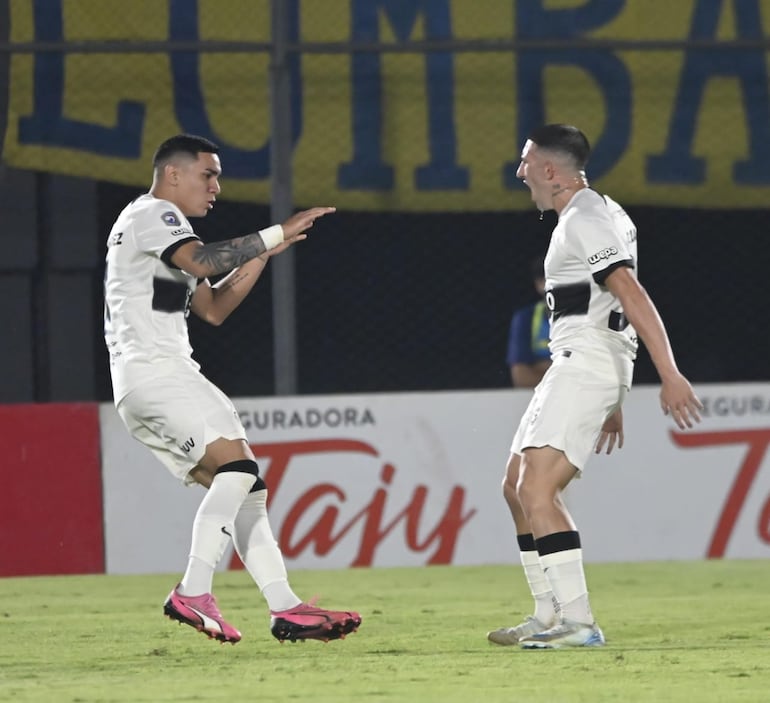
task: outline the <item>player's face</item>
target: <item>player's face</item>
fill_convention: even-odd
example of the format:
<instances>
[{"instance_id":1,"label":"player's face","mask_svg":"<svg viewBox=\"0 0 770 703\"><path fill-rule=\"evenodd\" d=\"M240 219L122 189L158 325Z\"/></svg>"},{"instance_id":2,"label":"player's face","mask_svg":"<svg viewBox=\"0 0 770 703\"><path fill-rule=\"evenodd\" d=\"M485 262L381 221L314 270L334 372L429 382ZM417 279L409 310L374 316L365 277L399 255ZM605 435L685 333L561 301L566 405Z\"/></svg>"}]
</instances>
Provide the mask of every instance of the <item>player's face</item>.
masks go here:
<instances>
[{"instance_id":1,"label":"player's face","mask_svg":"<svg viewBox=\"0 0 770 703\"><path fill-rule=\"evenodd\" d=\"M221 174L221 167L218 155L214 154L201 152L195 161L188 161L178 167L176 190L175 194L177 204L185 215L189 217L203 217L213 208L216 196L220 191L219 178Z\"/></svg>"},{"instance_id":2,"label":"player's face","mask_svg":"<svg viewBox=\"0 0 770 703\"><path fill-rule=\"evenodd\" d=\"M550 200L550 187L546 165L546 160L536 144L528 139L522 150L520 164L515 175L524 182L530 189L532 199L540 211L552 208Z\"/></svg>"}]
</instances>

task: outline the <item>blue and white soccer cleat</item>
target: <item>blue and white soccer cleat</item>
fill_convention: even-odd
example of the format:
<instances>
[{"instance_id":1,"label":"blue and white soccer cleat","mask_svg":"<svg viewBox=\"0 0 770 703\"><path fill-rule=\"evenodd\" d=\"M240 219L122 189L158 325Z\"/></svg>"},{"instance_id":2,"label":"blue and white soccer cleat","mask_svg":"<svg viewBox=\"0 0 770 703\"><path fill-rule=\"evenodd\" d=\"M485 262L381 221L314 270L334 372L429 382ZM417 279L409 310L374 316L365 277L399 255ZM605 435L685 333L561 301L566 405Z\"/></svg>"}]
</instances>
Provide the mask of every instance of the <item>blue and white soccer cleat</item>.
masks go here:
<instances>
[{"instance_id":1,"label":"blue and white soccer cleat","mask_svg":"<svg viewBox=\"0 0 770 703\"><path fill-rule=\"evenodd\" d=\"M520 641L520 646L525 649L556 649L572 647L597 647L605 645L605 639L603 633L596 623L590 624L579 623L563 619L560 623L544 631L523 637Z\"/></svg>"}]
</instances>

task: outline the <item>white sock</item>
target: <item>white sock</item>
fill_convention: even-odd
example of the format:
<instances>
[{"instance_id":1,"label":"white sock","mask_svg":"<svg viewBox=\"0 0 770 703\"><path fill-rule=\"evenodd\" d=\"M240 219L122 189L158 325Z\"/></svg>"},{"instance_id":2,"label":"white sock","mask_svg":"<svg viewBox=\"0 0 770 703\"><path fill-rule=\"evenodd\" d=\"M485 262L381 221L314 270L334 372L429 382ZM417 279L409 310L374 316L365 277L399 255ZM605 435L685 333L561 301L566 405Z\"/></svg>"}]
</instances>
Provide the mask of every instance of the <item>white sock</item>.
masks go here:
<instances>
[{"instance_id":1,"label":"white sock","mask_svg":"<svg viewBox=\"0 0 770 703\"><path fill-rule=\"evenodd\" d=\"M582 549L577 548L544 555L540 557L540 562L560 608L561 618L580 623L593 624L594 620L589 603L587 587L583 568Z\"/></svg>"},{"instance_id":2,"label":"white sock","mask_svg":"<svg viewBox=\"0 0 770 703\"><path fill-rule=\"evenodd\" d=\"M234 520L234 546L244 565L260 589L271 611L287 610L301 603L301 599L293 592L288 582L287 573L281 553L270 526L266 506L268 491L264 489L247 494Z\"/></svg>"},{"instance_id":3,"label":"white sock","mask_svg":"<svg viewBox=\"0 0 770 703\"><path fill-rule=\"evenodd\" d=\"M209 488L199 507L193 524L191 548L187 568L178 588L180 594L194 596L211 592L214 571L222 556L233 531L233 522L237 512L255 481L254 475L242 472L226 472L215 475Z\"/></svg>"},{"instance_id":4,"label":"white sock","mask_svg":"<svg viewBox=\"0 0 770 703\"><path fill-rule=\"evenodd\" d=\"M521 551L520 556L525 575L535 602L534 617L549 627L554 624L557 618L557 605L551 586L542 569L538 552L534 551Z\"/></svg>"}]
</instances>

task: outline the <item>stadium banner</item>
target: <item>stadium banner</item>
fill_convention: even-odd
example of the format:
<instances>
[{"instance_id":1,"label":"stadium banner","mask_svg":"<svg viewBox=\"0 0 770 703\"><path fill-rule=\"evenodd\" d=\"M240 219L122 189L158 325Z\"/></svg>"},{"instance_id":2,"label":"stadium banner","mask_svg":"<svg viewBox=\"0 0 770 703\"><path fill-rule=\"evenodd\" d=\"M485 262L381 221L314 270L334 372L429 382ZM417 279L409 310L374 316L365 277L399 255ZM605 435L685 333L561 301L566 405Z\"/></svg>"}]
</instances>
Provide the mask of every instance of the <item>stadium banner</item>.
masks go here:
<instances>
[{"instance_id":1,"label":"stadium banner","mask_svg":"<svg viewBox=\"0 0 770 703\"><path fill-rule=\"evenodd\" d=\"M285 0L291 17L289 43L383 42L394 47L407 41L484 40L528 42L591 39L605 42L589 49L552 47L491 51L291 53L288 61L293 159L293 198L298 205L330 204L349 210L450 211L496 211L531 207L528 193L515 177L521 148L531 128L548 120L579 124L595 146L588 176L625 204L736 208L765 206L770 175L770 95L766 38L770 33L770 17L761 0L647 0L633 3L622 0L471 2L464 0ZM224 198L265 203L270 199L269 55L261 52L163 51L159 43L169 40L189 46L200 40L265 43L270 40L269 3L265 0L169 0L165 2L10 0L10 42L71 42L73 52L10 53L7 126L2 157L6 165L145 187L149 180L152 151L166 137L182 131L206 135L222 146ZM155 52L76 53L77 41L158 42ZM692 41L687 50L670 45L641 50L628 43L640 39L662 42ZM706 42L743 41L744 48L704 48Z\"/></svg>"},{"instance_id":2,"label":"stadium banner","mask_svg":"<svg viewBox=\"0 0 770 703\"><path fill-rule=\"evenodd\" d=\"M236 404L269 489L270 519L289 569L458 564L519 563L514 529L500 486L515 426L530 397L524 390L237 399ZM770 383L698 387L705 409L703 423L684 433L660 412L657 387L634 388L624 408L626 445L609 456L593 456L582 475L568 487L566 499L578 523L587 562L770 557ZM104 495L106 570L110 573L165 573L185 569L193 517L203 494L200 487L185 488L138 443L129 438L112 405L100 407ZM230 552L222 562L222 568L241 568Z\"/></svg>"},{"instance_id":3,"label":"stadium banner","mask_svg":"<svg viewBox=\"0 0 770 703\"><path fill-rule=\"evenodd\" d=\"M103 526L98 406L94 403L17 404L0 405L0 454L3 460L2 509L0 513L0 577L100 573L104 571Z\"/></svg>"}]
</instances>

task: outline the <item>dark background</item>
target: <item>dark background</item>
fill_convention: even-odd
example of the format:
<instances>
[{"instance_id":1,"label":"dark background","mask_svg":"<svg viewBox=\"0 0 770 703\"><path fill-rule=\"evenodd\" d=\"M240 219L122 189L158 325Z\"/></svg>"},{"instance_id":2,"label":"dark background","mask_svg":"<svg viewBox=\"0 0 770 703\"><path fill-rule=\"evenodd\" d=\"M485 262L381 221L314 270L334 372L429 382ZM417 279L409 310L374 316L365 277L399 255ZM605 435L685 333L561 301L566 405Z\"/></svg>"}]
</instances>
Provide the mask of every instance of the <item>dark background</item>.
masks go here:
<instances>
[{"instance_id":1,"label":"dark background","mask_svg":"<svg viewBox=\"0 0 770 703\"><path fill-rule=\"evenodd\" d=\"M317 222L308 240L295 247L300 394L491 388L510 386L505 354L508 326L513 309L535 299L529 272L530 259L545 252L556 217L551 211L541 223L533 212L424 214L339 212ZM770 266L770 251L761 232L767 215L764 211L728 211L627 207L639 230L640 280L653 298L665 322L681 369L694 382L766 381L770 342L764 328L765 276ZM190 328L196 357L209 377L231 395L273 394L270 265L255 289L239 309L218 329L190 317ZM269 224L268 209L222 201L207 218L193 222L205 241L235 236ZM115 216L137 190L101 184L100 231L107 232ZM635 383L657 383L657 375L643 347L636 366ZM105 354L99 349L98 399L110 398Z\"/></svg>"}]
</instances>

